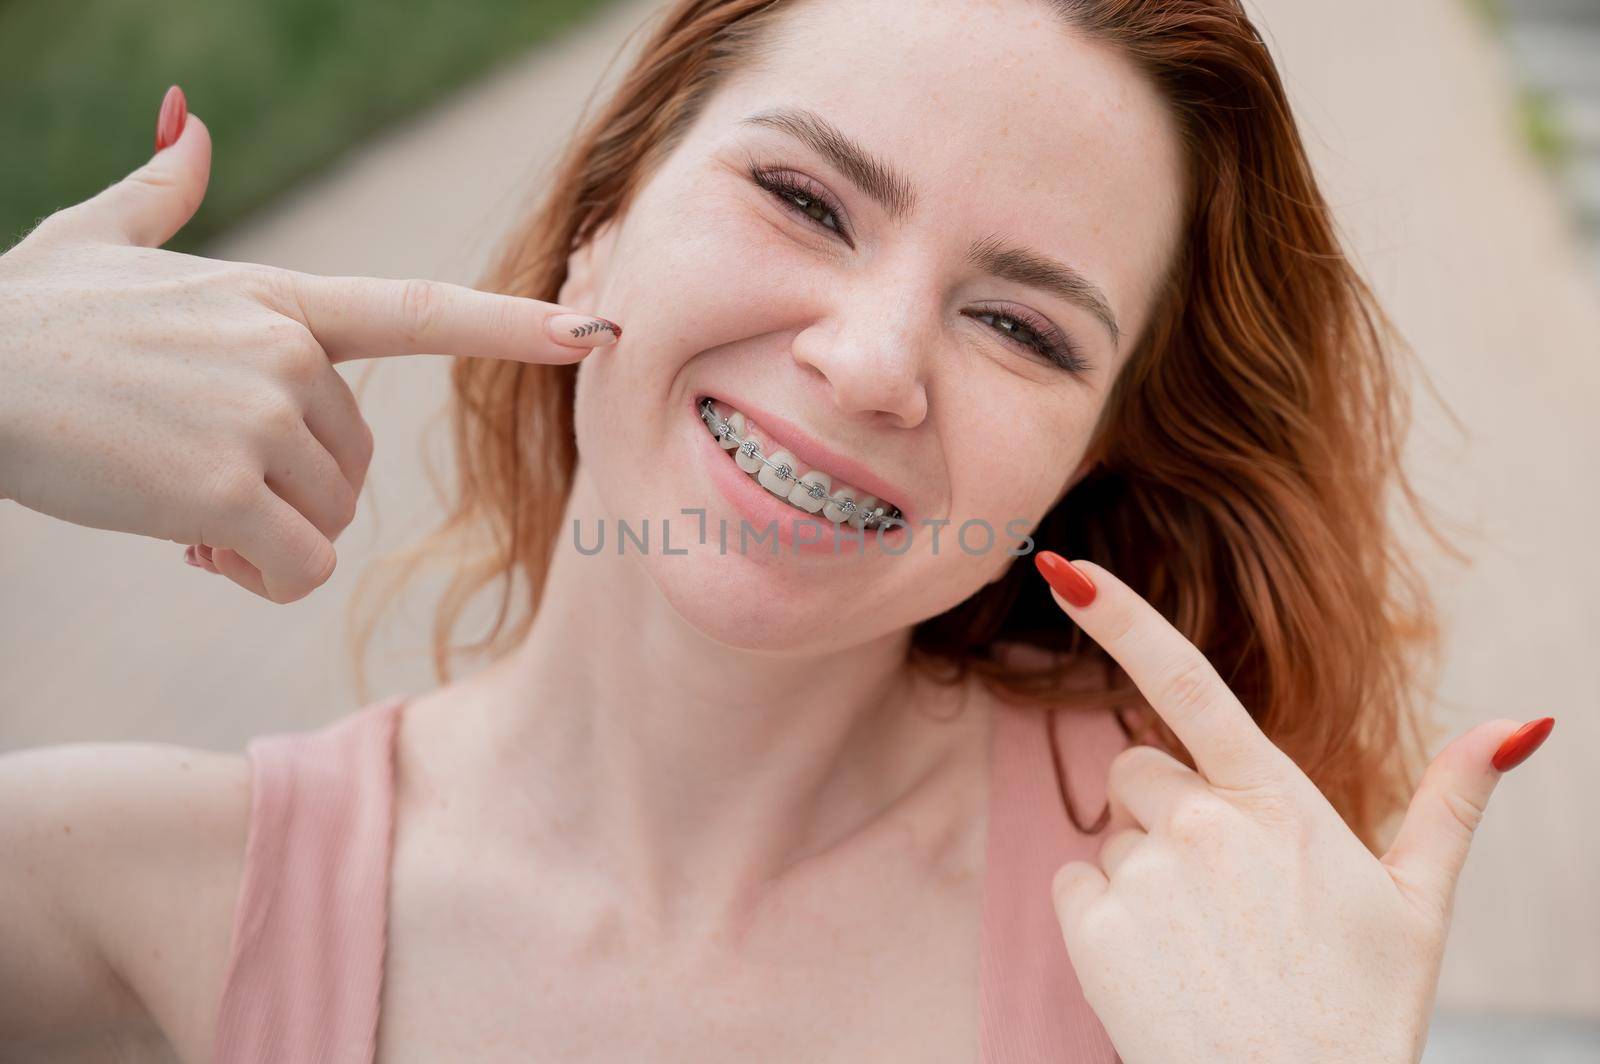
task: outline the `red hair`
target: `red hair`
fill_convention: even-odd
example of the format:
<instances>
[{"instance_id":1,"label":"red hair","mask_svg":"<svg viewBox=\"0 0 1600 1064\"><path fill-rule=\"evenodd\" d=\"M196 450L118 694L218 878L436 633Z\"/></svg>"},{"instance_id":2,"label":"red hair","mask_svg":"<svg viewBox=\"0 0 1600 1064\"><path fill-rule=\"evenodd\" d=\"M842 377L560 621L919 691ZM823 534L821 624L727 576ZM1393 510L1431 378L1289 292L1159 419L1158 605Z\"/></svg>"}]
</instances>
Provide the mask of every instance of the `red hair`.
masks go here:
<instances>
[{"instance_id":1,"label":"red hair","mask_svg":"<svg viewBox=\"0 0 1600 1064\"><path fill-rule=\"evenodd\" d=\"M1368 847L1378 852L1380 827L1410 799L1427 740L1423 707L1437 662L1439 629L1425 583L1401 549L1385 507L1396 490L1452 555L1402 471L1399 454L1410 411L1394 360L1406 351L1341 247L1267 47L1235 0L1042 0L1069 30L1117 46L1155 84L1177 119L1189 175L1184 231L1152 320L1115 381L1089 447L1098 465L1044 518L1033 536L1039 546L1100 562L1144 596L1208 657L1269 738L1294 759ZM576 367L461 358L453 367L457 492L446 521L422 542L389 558L386 603L426 557L450 557L457 568L435 614L434 670L447 683L451 652L505 653L525 635L539 601L576 463L572 407ZM634 192L675 146L727 73L757 57L773 22L796 5L776 0L678 0L668 5L621 83L565 149L538 209L514 231L482 287L555 302L570 253L628 206ZM913 629L912 663L945 683L975 675L1000 698L1043 708L1115 708L1128 733L1165 747L1193 768L1193 761L1107 654L1060 612L1025 556L1000 580ZM470 598L500 581L500 610L488 637L457 647L450 639ZM1072 679L1092 665L1104 682L1088 692ZM512 594L518 572L529 582L512 620ZM370 612L355 635L364 650L376 620Z\"/></svg>"}]
</instances>

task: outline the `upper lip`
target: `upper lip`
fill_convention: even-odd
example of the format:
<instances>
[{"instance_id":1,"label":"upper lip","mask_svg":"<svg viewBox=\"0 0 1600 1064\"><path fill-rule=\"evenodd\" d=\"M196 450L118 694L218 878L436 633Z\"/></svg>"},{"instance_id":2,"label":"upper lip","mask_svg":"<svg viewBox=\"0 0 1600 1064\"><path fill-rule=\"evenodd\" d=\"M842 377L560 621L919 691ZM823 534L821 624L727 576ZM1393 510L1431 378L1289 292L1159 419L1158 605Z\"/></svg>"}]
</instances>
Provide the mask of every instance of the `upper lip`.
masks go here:
<instances>
[{"instance_id":1,"label":"upper lip","mask_svg":"<svg viewBox=\"0 0 1600 1064\"><path fill-rule=\"evenodd\" d=\"M774 451L779 448L789 452L805 467L823 472L836 480L874 496L879 500L899 508L902 520L909 524L911 509L908 492L879 476L867 466L827 446L792 423L749 401L722 392L701 394L717 400L742 413L755 423ZM698 396L695 400L696 407L702 400Z\"/></svg>"}]
</instances>

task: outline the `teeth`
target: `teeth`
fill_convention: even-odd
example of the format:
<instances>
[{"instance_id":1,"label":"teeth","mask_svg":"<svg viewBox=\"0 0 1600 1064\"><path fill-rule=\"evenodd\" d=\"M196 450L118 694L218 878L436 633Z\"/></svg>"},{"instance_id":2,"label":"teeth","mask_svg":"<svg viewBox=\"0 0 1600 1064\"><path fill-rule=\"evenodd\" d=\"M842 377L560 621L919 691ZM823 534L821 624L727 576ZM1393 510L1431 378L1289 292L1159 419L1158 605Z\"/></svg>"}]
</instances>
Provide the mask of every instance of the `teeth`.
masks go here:
<instances>
[{"instance_id":1,"label":"teeth","mask_svg":"<svg viewBox=\"0 0 1600 1064\"><path fill-rule=\"evenodd\" d=\"M824 500L831 492L831 479L827 474L813 470L802 475L787 496L790 503L809 513L819 513L824 507ZM820 488L820 492L813 493L813 486Z\"/></svg>"},{"instance_id":2,"label":"teeth","mask_svg":"<svg viewBox=\"0 0 1600 1064\"><path fill-rule=\"evenodd\" d=\"M824 517L836 524L845 523L849 517L849 513L842 509L839 502L829 501L824 506L822 512ZM834 489L831 493L834 499L842 501L847 500L854 504L857 494L857 490L846 485ZM855 512L853 504L851 512Z\"/></svg>"},{"instance_id":3,"label":"teeth","mask_svg":"<svg viewBox=\"0 0 1600 1064\"><path fill-rule=\"evenodd\" d=\"M758 483L774 494L786 499L791 489L791 478L794 474L796 459L787 451L780 449L767 456L773 466L762 465L757 475Z\"/></svg>"},{"instance_id":4,"label":"teeth","mask_svg":"<svg viewBox=\"0 0 1600 1064\"><path fill-rule=\"evenodd\" d=\"M722 447L728 451L741 470L754 476L765 489L806 513L821 513L836 525L847 521L858 530L879 526L885 517L899 518L899 510L846 484L834 485L829 474L816 470L798 473L799 463L791 453L782 448L767 455L759 427L737 411L731 411L724 417L708 397L702 400L699 411L702 419Z\"/></svg>"},{"instance_id":5,"label":"teeth","mask_svg":"<svg viewBox=\"0 0 1600 1064\"><path fill-rule=\"evenodd\" d=\"M744 442L735 452L734 456L737 466L747 473L755 474L764 468L760 458L762 451L758 440L753 434L746 438Z\"/></svg>"},{"instance_id":6,"label":"teeth","mask_svg":"<svg viewBox=\"0 0 1600 1064\"><path fill-rule=\"evenodd\" d=\"M729 426L730 432L718 441L723 448L730 451L734 450L738 445L733 437L736 436L740 439L744 439L747 434L746 418L742 413L735 411L727 419Z\"/></svg>"},{"instance_id":7,"label":"teeth","mask_svg":"<svg viewBox=\"0 0 1600 1064\"><path fill-rule=\"evenodd\" d=\"M857 498L857 508L847 518L849 524L858 529L864 528L868 515L875 514L880 515L884 512L875 496L864 494Z\"/></svg>"}]
</instances>

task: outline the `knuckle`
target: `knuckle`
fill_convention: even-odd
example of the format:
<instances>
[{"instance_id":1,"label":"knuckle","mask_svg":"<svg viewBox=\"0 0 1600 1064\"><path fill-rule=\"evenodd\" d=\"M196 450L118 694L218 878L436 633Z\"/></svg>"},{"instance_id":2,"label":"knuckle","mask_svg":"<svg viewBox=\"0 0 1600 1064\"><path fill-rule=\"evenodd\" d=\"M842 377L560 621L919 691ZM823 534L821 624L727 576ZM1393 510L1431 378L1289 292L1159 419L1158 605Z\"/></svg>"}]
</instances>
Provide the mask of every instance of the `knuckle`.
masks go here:
<instances>
[{"instance_id":1,"label":"knuckle","mask_svg":"<svg viewBox=\"0 0 1600 1064\"><path fill-rule=\"evenodd\" d=\"M1248 790L1233 790L1229 794L1258 821L1292 837L1313 832L1317 823L1316 818L1307 816L1307 810L1315 807L1316 801L1327 801L1316 786L1307 781L1311 793L1307 794L1296 789L1286 789L1276 782L1263 782Z\"/></svg>"},{"instance_id":2,"label":"knuckle","mask_svg":"<svg viewBox=\"0 0 1600 1064\"><path fill-rule=\"evenodd\" d=\"M1113 644L1121 644L1133 634L1136 626L1137 618L1133 612L1128 610L1122 610L1112 619L1108 625L1106 641Z\"/></svg>"},{"instance_id":3,"label":"knuckle","mask_svg":"<svg viewBox=\"0 0 1600 1064\"><path fill-rule=\"evenodd\" d=\"M277 392L271 392L258 403L255 420L259 442L270 446L278 443L294 434L302 422L303 416L299 404L290 396Z\"/></svg>"},{"instance_id":4,"label":"knuckle","mask_svg":"<svg viewBox=\"0 0 1600 1064\"><path fill-rule=\"evenodd\" d=\"M336 555L330 545L325 546L323 542L314 540L301 566L300 571L306 579L306 591L322 585L330 578L336 566Z\"/></svg>"},{"instance_id":5,"label":"knuckle","mask_svg":"<svg viewBox=\"0 0 1600 1064\"><path fill-rule=\"evenodd\" d=\"M1129 857L1140 838L1148 837L1146 833L1139 829L1130 827L1120 829L1112 834L1102 843L1099 853L1100 862L1103 868L1109 863L1117 866L1119 870Z\"/></svg>"},{"instance_id":6,"label":"knuckle","mask_svg":"<svg viewBox=\"0 0 1600 1064\"><path fill-rule=\"evenodd\" d=\"M169 196L175 192L185 195L185 206L194 197L187 195L187 187L177 179L177 175L160 167L145 165L130 173L126 179L129 185L146 189Z\"/></svg>"},{"instance_id":7,"label":"knuckle","mask_svg":"<svg viewBox=\"0 0 1600 1064\"><path fill-rule=\"evenodd\" d=\"M1471 837L1479 827L1486 812L1486 806L1480 804L1468 796L1451 790L1444 790L1441 796L1443 803L1463 832L1466 837Z\"/></svg>"},{"instance_id":8,"label":"knuckle","mask_svg":"<svg viewBox=\"0 0 1600 1064\"><path fill-rule=\"evenodd\" d=\"M1184 717L1196 715L1204 709L1213 696L1214 680L1210 666L1202 657L1186 655L1180 662L1170 669L1160 684L1160 705Z\"/></svg>"},{"instance_id":9,"label":"knuckle","mask_svg":"<svg viewBox=\"0 0 1600 1064\"><path fill-rule=\"evenodd\" d=\"M229 463L214 474L206 491L210 510L223 521L236 521L250 513L257 504L260 478L254 471L243 465Z\"/></svg>"},{"instance_id":10,"label":"knuckle","mask_svg":"<svg viewBox=\"0 0 1600 1064\"><path fill-rule=\"evenodd\" d=\"M1113 944L1126 941L1123 918L1119 907L1109 890L1106 894L1086 905L1079 911L1072 932L1073 938L1085 944Z\"/></svg>"},{"instance_id":11,"label":"knuckle","mask_svg":"<svg viewBox=\"0 0 1600 1064\"><path fill-rule=\"evenodd\" d=\"M1144 845L1135 839L1119 843L1119 850L1113 851L1119 855L1120 860L1115 869L1114 875L1122 886L1169 882L1174 878L1170 860L1158 846Z\"/></svg>"},{"instance_id":12,"label":"knuckle","mask_svg":"<svg viewBox=\"0 0 1600 1064\"><path fill-rule=\"evenodd\" d=\"M242 267L237 283L242 290L254 296L257 301L280 312L287 312L298 307L298 298L293 275L290 271L271 267L247 264Z\"/></svg>"},{"instance_id":13,"label":"knuckle","mask_svg":"<svg viewBox=\"0 0 1600 1064\"><path fill-rule=\"evenodd\" d=\"M293 319L275 315L263 325L258 340L269 353L274 376L303 394L316 384L327 359L308 329Z\"/></svg>"},{"instance_id":14,"label":"knuckle","mask_svg":"<svg viewBox=\"0 0 1600 1064\"><path fill-rule=\"evenodd\" d=\"M294 335L296 327L292 326L288 329L278 328L274 330L279 334L279 351L277 359L277 378L297 395L309 395L316 386L322 371L317 358L308 351L303 337Z\"/></svg>"},{"instance_id":15,"label":"knuckle","mask_svg":"<svg viewBox=\"0 0 1600 1064\"><path fill-rule=\"evenodd\" d=\"M333 572L336 562L332 548L325 550L321 541L314 538L308 545L306 552L288 574L288 584L274 583L278 585L266 588L269 600L277 604L285 605L298 601L326 582Z\"/></svg>"},{"instance_id":16,"label":"knuckle","mask_svg":"<svg viewBox=\"0 0 1600 1064\"><path fill-rule=\"evenodd\" d=\"M57 211L39 220L13 250L24 247L33 247L47 243L65 242L70 236L76 222L82 215L82 204L77 204Z\"/></svg>"},{"instance_id":17,"label":"knuckle","mask_svg":"<svg viewBox=\"0 0 1600 1064\"><path fill-rule=\"evenodd\" d=\"M1168 834L1175 840L1190 846L1208 846L1223 833L1230 811L1225 802L1207 793L1193 792L1181 796L1170 809L1165 826Z\"/></svg>"},{"instance_id":18,"label":"knuckle","mask_svg":"<svg viewBox=\"0 0 1600 1064\"><path fill-rule=\"evenodd\" d=\"M358 497L355 491L341 478L335 511L336 531L341 531L352 523L357 515L358 505Z\"/></svg>"},{"instance_id":19,"label":"knuckle","mask_svg":"<svg viewBox=\"0 0 1600 1064\"><path fill-rule=\"evenodd\" d=\"M289 353L297 357L306 354L314 348L315 344L308 330L298 322L290 318L273 313L263 327L264 340L275 351Z\"/></svg>"},{"instance_id":20,"label":"knuckle","mask_svg":"<svg viewBox=\"0 0 1600 1064\"><path fill-rule=\"evenodd\" d=\"M410 340L419 344L434 332L441 312L442 295L436 282L424 279L411 279L404 282L401 291L401 323Z\"/></svg>"},{"instance_id":21,"label":"knuckle","mask_svg":"<svg viewBox=\"0 0 1600 1064\"><path fill-rule=\"evenodd\" d=\"M1140 744L1127 747L1114 756L1108 767L1107 774L1107 793L1122 795L1127 793L1127 789L1145 766L1149 765L1152 757L1161 757L1162 753L1147 745Z\"/></svg>"},{"instance_id":22,"label":"knuckle","mask_svg":"<svg viewBox=\"0 0 1600 1064\"><path fill-rule=\"evenodd\" d=\"M1169 755L1154 747L1144 744L1135 744L1122 749L1112 760L1110 770L1114 772L1127 773L1155 760L1164 762L1170 759Z\"/></svg>"}]
</instances>

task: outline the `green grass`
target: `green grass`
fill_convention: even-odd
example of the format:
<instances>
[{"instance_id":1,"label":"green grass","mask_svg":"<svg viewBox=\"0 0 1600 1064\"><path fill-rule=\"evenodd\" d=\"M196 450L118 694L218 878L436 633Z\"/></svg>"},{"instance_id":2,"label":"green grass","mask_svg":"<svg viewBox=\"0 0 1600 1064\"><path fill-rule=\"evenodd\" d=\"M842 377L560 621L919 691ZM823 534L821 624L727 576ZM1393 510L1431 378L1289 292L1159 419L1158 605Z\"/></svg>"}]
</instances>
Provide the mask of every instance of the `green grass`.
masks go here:
<instances>
[{"instance_id":1,"label":"green grass","mask_svg":"<svg viewBox=\"0 0 1600 1064\"><path fill-rule=\"evenodd\" d=\"M1541 163L1551 170L1560 170L1567 164L1573 153L1570 137L1561 120L1549 93L1532 88L1524 87L1518 91L1516 105L1519 122L1525 141Z\"/></svg>"},{"instance_id":2,"label":"green grass","mask_svg":"<svg viewBox=\"0 0 1600 1064\"><path fill-rule=\"evenodd\" d=\"M167 85L179 83L214 135L213 171L206 200L193 221L168 247L191 249L378 130L603 6L609 0L142 0L0 0L0 249L10 246L45 215L88 197L144 162L151 154L156 116Z\"/></svg>"},{"instance_id":3,"label":"green grass","mask_svg":"<svg viewBox=\"0 0 1600 1064\"><path fill-rule=\"evenodd\" d=\"M1508 24L1508 16L1502 0L1465 0L1468 9L1488 26L1497 30L1503 29Z\"/></svg>"},{"instance_id":4,"label":"green grass","mask_svg":"<svg viewBox=\"0 0 1600 1064\"><path fill-rule=\"evenodd\" d=\"M1549 92L1520 82L1515 88L1514 105L1519 131L1530 151L1549 170L1558 171L1567 165L1573 153L1570 135L1563 125L1556 101ZM1503 36L1511 28L1511 16L1503 0L1463 0L1468 11L1497 36Z\"/></svg>"}]
</instances>

